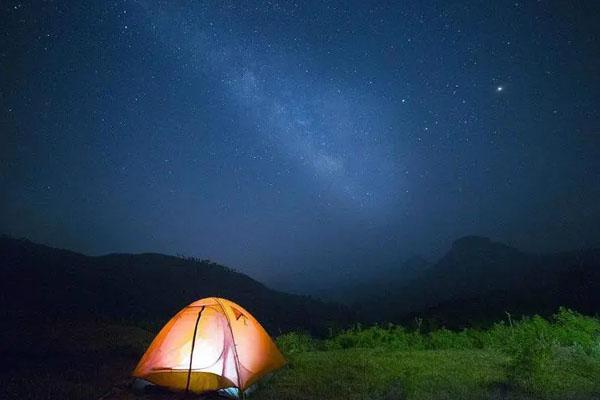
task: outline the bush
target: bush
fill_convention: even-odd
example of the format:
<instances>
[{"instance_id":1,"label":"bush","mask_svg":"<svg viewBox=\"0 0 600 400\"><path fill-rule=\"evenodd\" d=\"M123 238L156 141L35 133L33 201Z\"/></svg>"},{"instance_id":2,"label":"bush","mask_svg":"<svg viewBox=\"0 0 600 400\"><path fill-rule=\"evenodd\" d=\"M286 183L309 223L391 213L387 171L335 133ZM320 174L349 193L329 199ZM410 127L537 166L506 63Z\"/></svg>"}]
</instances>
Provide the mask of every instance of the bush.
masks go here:
<instances>
[{"instance_id":1,"label":"bush","mask_svg":"<svg viewBox=\"0 0 600 400\"><path fill-rule=\"evenodd\" d=\"M549 321L537 315L531 318L525 318L509 326L498 324L491 329L488 343L511 356L512 360L508 369L508 378L510 383L526 391L538 393L543 392L554 385L554 376L553 365L575 365L578 370L584 370L596 375L600 373L600 358L595 356L600 339L600 321L594 318L586 317L562 307Z\"/></svg>"},{"instance_id":2,"label":"bush","mask_svg":"<svg viewBox=\"0 0 600 400\"><path fill-rule=\"evenodd\" d=\"M556 344L555 333L551 324L546 320L538 316L529 319L525 319L520 322L509 332L510 338L507 342L504 349L512 358L512 362L509 366L509 381L517 386L535 391L536 387L546 387L552 377L547 374L548 369L553 357L553 351Z\"/></svg>"},{"instance_id":3,"label":"bush","mask_svg":"<svg viewBox=\"0 0 600 400\"><path fill-rule=\"evenodd\" d=\"M562 346L578 346L587 354L591 354L597 351L600 347L600 320L595 318L587 317L573 311L561 307L558 312L553 318L556 323L556 330L555 337L558 343Z\"/></svg>"},{"instance_id":4,"label":"bush","mask_svg":"<svg viewBox=\"0 0 600 400\"><path fill-rule=\"evenodd\" d=\"M305 333L294 332L290 332L279 336L276 341L279 348L284 354L289 355L297 353L301 353L306 352L313 351L317 349L317 341L310 336L309 334Z\"/></svg>"},{"instance_id":5,"label":"bush","mask_svg":"<svg viewBox=\"0 0 600 400\"><path fill-rule=\"evenodd\" d=\"M386 327L375 326L364 329L359 325L345 331L327 340L324 345L326 349L370 348L380 348L380 347L399 350L420 349L425 348L426 337L416 332L409 332L400 326L394 325L390 325Z\"/></svg>"},{"instance_id":6,"label":"bush","mask_svg":"<svg viewBox=\"0 0 600 400\"><path fill-rule=\"evenodd\" d=\"M428 348L437 350L440 349L472 349L481 347L476 336L466 329L460 332L455 332L442 328L440 329L429 333L428 342Z\"/></svg>"}]
</instances>

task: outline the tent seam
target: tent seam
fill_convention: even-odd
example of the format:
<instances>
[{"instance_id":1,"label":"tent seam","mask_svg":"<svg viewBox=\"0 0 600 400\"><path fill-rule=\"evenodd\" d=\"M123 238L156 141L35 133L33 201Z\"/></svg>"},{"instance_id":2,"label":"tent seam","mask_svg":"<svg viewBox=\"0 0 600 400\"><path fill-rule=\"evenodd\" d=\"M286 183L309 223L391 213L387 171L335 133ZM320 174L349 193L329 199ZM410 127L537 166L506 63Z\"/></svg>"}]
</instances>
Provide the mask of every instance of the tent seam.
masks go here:
<instances>
[{"instance_id":1,"label":"tent seam","mask_svg":"<svg viewBox=\"0 0 600 400\"><path fill-rule=\"evenodd\" d=\"M236 366L237 380L238 387L243 393L243 389L241 388L240 375L240 371L239 358L237 350L237 345L235 339L235 338L231 325L229 317L226 311L221 302L219 298L214 298L221 308L226 318L231 335L234 346L235 366Z\"/></svg>"}]
</instances>

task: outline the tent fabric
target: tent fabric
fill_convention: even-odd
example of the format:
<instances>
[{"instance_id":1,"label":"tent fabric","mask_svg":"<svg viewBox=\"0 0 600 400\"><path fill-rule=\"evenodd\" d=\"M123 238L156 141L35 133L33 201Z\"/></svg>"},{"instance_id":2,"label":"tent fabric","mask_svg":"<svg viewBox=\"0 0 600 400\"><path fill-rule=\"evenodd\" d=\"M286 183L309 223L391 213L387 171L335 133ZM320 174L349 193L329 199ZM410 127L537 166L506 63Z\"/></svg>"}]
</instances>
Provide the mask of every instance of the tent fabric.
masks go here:
<instances>
[{"instance_id":1,"label":"tent fabric","mask_svg":"<svg viewBox=\"0 0 600 400\"><path fill-rule=\"evenodd\" d=\"M133 376L173 390L182 390L199 393L232 387L236 387L243 391L263 376L285 365L285 360L268 334L256 319L242 307L226 299L212 297L199 300L187 306L178 313L166 324L153 341L133 372Z\"/></svg>"}]
</instances>

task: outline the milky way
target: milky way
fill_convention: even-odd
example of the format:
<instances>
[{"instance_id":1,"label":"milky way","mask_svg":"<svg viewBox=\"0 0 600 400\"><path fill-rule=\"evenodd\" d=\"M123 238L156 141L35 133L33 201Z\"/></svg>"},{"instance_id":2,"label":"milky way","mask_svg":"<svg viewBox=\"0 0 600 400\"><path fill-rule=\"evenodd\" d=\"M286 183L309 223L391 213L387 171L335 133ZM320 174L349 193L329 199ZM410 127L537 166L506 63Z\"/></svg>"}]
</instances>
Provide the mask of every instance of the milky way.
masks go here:
<instances>
[{"instance_id":1,"label":"milky way","mask_svg":"<svg viewBox=\"0 0 600 400\"><path fill-rule=\"evenodd\" d=\"M355 205L360 208L381 207L397 196L402 177L397 174L399 160L393 161L393 150L387 141L385 120L389 125L389 117L372 111L380 101L371 89L360 94L347 82L331 82L324 76L317 76L309 70L296 71L301 58L297 56L286 57L286 49L274 49L264 40L254 40L248 46L240 40L241 32L234 39L213 41L205 23L193 24L186 12L178 12L172 8L154 9L147 2L143 4L151 30L148 34L161 38L161 33L168 32L165 48L177 47L189 63L194 63L200 71L207 71L210 79L219 81L231 104L237 104L242 112L249 112L249 118L241 116L242 122L254 128L258 140L266 139L264 152L268 154L273 151L280 153L318 179L324 191L333 193L343 206ZM268 48L273 52L271 56L258 53ZM229 24L229 31L238 30L236 24ZM282 169L279 175L288 175L290 171ZM208 28L215 29L214 23L208 22ZM294 76L287 75L290 70L295 72ZM190 39L182 42L181 37Z\"/></svg>"}]
</instances>

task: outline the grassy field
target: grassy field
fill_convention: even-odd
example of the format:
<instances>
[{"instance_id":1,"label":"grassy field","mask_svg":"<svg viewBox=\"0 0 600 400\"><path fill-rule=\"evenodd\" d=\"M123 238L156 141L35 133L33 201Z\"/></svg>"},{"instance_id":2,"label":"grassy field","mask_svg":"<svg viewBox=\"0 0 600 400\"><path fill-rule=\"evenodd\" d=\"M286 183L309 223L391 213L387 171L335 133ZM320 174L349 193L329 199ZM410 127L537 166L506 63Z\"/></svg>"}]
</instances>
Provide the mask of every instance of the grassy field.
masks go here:
<instances>
[{"instance_id":1,"label":"grassy field","mask_svg":"<svg viewBox=\"0 0 600 400\"><path fill-rule=\"evenodd\" d=\"M289 366L261 388L256 397L261 400L282 399L357 399L558 399L600 399L600 321L562 309L551 321L538 317L514 321L501 322L486 330L464 330L457 333L442 329L427 333L407 330L397 326L361 328L357 327L324 340L316 340L306 335L293 333L279 337L278 343L289 359Z\"/></svg>"},{"instance_id":2,"label":"grassy field","mask_svg":"<svg viewBox=\"0 0 600 400\"><path fill-rule=\"evenodd\" d=\"M546 366L547 370L540 376L528 376L515 380L511 379L511 358L502 353L486 350L424 350L406 351L379 349L345 349L347 350L315 351L291 355L290 366L269 381L256 395L256 399L337 399L413 399L417 400L434 399L587 399L600 398L600 375L586 370L584 366L557 359Z\"/></svg>"},{"instance_id":3,"label":"grassy field","mask_svg":"<svg viewBox=\"0 0 600 400\"><path fill-rule=\"evenodd\" d=\"M503 369L508 360L505 356L494 352L461 350L428 350L406 351L379 349L348 349L344 350L316 351L297 354L290 357L290 366L269 382L257 395L256 399L391 399L450 399L487 398L487 394L496 390L503 390L497 385L505 379Z\"/></svg>"},{"instance_id":4,"label":"grassy field","mask_svg":"<svg viewBox=\"0 0 600 400\"><path fill-rule=\"evenodd\" d=\"M316 399L324 400L477 399L600 399L600 320L562 310L550 320L536 317L515 321L508 319L484 330L471 329L455 332L441 329L428 333L397 326L354 328L318 340L302 333L288 333L277 338L277 343L288 359L288 365L263 382L251 397L257 400ZM137 327L103 321L63 323L32 327L15 326L2 332L1 349L3 362L0 372L0 399L97 399L112 386L126 378L153 337L151 332ZM43 332L43 340L35 334Z\"/></svg>"}]
</instances>

